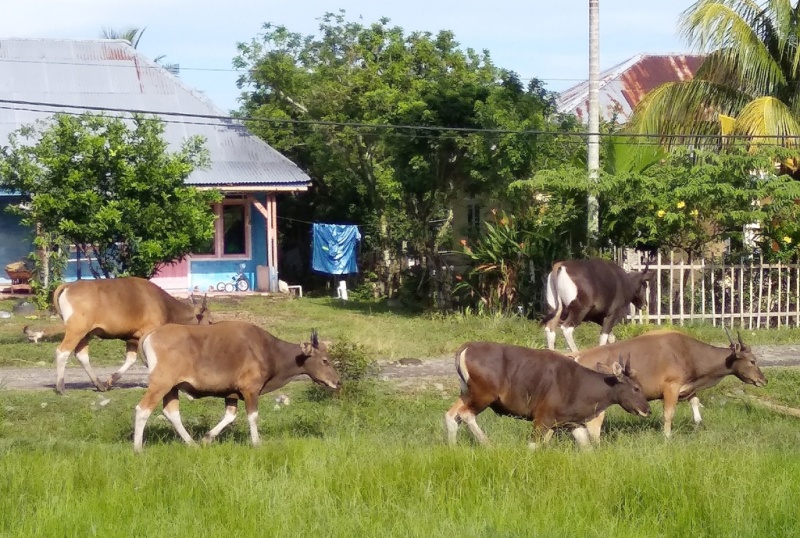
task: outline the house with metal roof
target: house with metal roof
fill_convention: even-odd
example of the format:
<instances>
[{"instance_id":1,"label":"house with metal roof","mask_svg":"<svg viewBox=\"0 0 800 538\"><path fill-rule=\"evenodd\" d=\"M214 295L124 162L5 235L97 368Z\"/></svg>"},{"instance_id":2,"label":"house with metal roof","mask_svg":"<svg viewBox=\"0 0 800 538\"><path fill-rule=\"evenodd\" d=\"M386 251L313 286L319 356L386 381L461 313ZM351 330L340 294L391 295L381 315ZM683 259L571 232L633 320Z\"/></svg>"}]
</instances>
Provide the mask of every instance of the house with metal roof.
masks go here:
<instances>
[{"instance_id":1,"label":"house with metal roof","mask_svg":"<svg viewBox=\"0 0 800 538\"><path fill-rule=\"evenodd\" d=\"M601 120L609 121L615 117L618 124L626 123L633 110L646 94L665 83L691 80L705 58L699 55L666 54L662 55L639 54L601 73L599 95ZM589 84L588 79L558 94L556 104L558 112L576 115L583 123L588 123Z\"/></svg>"},{"instance_id":2,"label":"house with metal roof","mask_svg":"<svg viewBox=\"0 0 800 538\"><path fill-rule=\"evenodd\" d=\"M153 280L166 289L177 292L202 291L233 281L238 272L243 274L252 288L277 290L277 193L306 191L311 180L299 167L250 132L204 96L123 40L0 39L0 145L8 141L8 135L21 127L50 117L57 112L79 114L88 111L124 116L132 111L157 114L165 123L164 136L172 150L177 150L185 139L196 134L205 137L211 163L209 168L194 170L185 183L200 188L217 188L225 194L224 201L213 208L217 216L216 237L206 252L193 254L180 263L163 269ZM18 193L0 193L0 268L26 255L32 250L30 230L21 229L18 218L4 211L5 205L21 201ZM69 265L68 279L91 277L86 261L72 258Z\"/></svg>"}]
</instances>

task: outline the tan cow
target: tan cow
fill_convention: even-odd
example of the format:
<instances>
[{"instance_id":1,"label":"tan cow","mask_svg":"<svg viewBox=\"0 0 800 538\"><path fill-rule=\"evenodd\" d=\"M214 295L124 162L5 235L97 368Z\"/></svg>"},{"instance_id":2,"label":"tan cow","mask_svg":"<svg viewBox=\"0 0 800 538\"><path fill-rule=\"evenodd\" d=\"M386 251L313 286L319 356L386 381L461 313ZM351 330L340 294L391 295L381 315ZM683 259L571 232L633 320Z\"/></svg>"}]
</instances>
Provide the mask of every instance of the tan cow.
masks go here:
<instances>
[{"instance_id":1,"label":"tan cow","mask_svg":"<svg viewBox=\"0 0 800 538\"><path fill-rule=\"evenodd\" d=\"M677 331L665 330L650 332L634 338L584 350L574 355L579 363L588 367L595 367L598 363L609 365L621 354L630 354L632 367L636 370L638 379L648 400L663 399L664 419L663 429L665 436L670 437L672 432L672 422L677 402L687 400L691 402L695 424L699 424L702 419L699 412L700 403L697 395L701 390L715 386L726 376L733 375L745 383L760 386L766 385L767 379L761 371L751 348L744 343L739 334L738 342L734 342L729 332L730 347L719 347L711 345ZM604 412L586 425L593 440L599 439Z\"/></svg>"},{"instance_id":2,"label":"tan cow","mask_svg":"<svg viewBox=\"0 0 800 538\"><path fill-rule=\"evenodd\" d=\"M257 425L259 395L281 388L296 376L305 374L318 383L337 390L340 384L339 375L327 356L327 346L318 340L317 332L312 330L310 342L295 344L278 339L254 324L238 321L226 321L207 326L193 326L169 324L156 329L141 340L140 348L150 373L148 390L136 408L134 431L134 451L142 451L144 426L158 402L163 399L163 413L186 444L195 444L182 424L179 411L179 390L194 398L211 396L225 399L226 411L221 421L203 437L209 443L228 425L234 421L240 399L244 400L253 446L260 443Z\"/></svg>"},{"instance_id":3,"label":"tan cow","mask_svg":"<svg viewBox=\"0 0 800 538\"><path fill-rule=\"evenodd\" d=\"M134 277L83 280L62 284L55 290L53 300L56 311L65 324L65 335L56 350L57 378L56 391L62 395L65 390L64 378L67 361L73 351L97 390L104 391L119 379L136 360L138 340L145 334L166 323L193 324L207 324L211 322L205 295L201 304L197 305L192 295L190 304L182 302L148 280ZM124 363L104 384L98 380L89 362L88 344L92 336L104 339L117 339L126 341L126 358Z\"/></svg>"}]
</instances>

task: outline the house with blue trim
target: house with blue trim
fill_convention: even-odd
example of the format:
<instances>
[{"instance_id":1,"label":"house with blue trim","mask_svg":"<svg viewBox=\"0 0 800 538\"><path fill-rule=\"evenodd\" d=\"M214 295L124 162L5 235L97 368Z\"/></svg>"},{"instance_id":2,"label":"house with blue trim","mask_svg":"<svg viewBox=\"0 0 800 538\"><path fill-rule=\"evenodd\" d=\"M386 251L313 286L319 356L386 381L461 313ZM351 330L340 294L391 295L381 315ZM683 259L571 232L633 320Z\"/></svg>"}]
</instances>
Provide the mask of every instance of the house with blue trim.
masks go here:
<instances>
[{"instance_id":1,"label":"house with blue trim","mask_svg":"<svg viewBox=\"0 0 800 538\"><path fill-rule=\"evenodd\" d=\"M205 137L211 160L210 168L194 171L185 183L200 188L217 188L224 194L224 200L213 208L217 217L215 238L203 252L196 252L179 263L163 268L152 280L172 293L203 292L235 279L239 272L247 279L251 289L277 291L277 194L307 190L311 180L299 167L246 129L241 123L227 118L228 114L166 69L135 49L126 40L0 39L0 146L7 142L9 134L23 126L47 119L57 112L80 113L105 109L105 114L125 116L125 110L157 114L166 123L164 136L172 150L178 150L183 141L194 134ZM6 205L24 202L18 193L0 192L0 289L10 282L2 268L27 256L32 250L33 231L20 225L19 218L6 212ZM93 278L86 261L72 254L66 279Z\"/></svg>"}]
</instances>

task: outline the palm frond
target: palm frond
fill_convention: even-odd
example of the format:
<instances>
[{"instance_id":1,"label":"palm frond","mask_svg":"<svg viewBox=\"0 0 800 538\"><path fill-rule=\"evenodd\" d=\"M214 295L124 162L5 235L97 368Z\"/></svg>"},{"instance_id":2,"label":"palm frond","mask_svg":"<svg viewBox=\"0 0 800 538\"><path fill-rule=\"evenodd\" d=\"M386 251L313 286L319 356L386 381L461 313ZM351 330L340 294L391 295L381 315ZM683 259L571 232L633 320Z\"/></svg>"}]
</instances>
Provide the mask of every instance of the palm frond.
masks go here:
<instances>
[{"instance_id":1,"label":"palm frond","mask_svg":"<svg viewBox=\"0 0 800 538\"><path fill-rule=\"evenodd\" d=\"M787 84L786 74L779 63L780 51L773 55L768 43L774 42L778 49L782 48L780 33L767 12L756 0L701 0L682 14L679 25L681 34L691 45L701 52L712 55L708 66L704 65L698 73L698 77L722 83L724 74L737 73L736 81L748 81L747 86L762 89L759 91L748 90L752 97L772 93L773 89Z\"/></svg>"},{"instance_id":2,"label":"palm frond","mask_svg":"<svg viewBox=\"0 0 800 538\"><path fill-rule=\"evenodd\" d=\"M778 99L773 97L761 97L747 104L736 118L733 134L738 135L760 137L778 137L767 139L755 139L753 143L797 147L800 140L800 125L789 107Z\"/></svg>"},{"instance_id":3,"label":"palm frond","mask_svg":"<svg viewBox=\"0 0 800 538\"><path fill-rule=\"evenodd\" d=\"M734 116L751 100L748 96L734 89L704 80L696 79L689 81L667 83L648 93L642 101L637 105L625 130L629 134L661 134L661 142L668 147L685 144L706 145L718 142L703 135L720 135L719 114Z\"/></svg>"}]
</instances>

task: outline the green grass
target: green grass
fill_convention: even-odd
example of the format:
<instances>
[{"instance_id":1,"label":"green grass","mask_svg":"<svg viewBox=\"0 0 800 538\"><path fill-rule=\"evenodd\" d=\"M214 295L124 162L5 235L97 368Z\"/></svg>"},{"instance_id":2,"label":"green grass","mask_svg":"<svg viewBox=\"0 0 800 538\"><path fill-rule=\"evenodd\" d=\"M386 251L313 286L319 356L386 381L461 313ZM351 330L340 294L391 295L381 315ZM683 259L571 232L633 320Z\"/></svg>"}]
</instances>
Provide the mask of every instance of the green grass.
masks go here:
<instances>
[{"instance_id":1,"label":"green grass","mask_svg":"<svg viewBox=\"0 0 800 538\"><path fill-rule=\"evenodd\" d=\"M267 297L211 298L210 305L214 320L239 319L254 322L281 338L298 342L307 338L312 328L318 328L322 339L336 340L343 338L363 344L375 358L397 359L407 357L423 358L448 356L464 342L483 339L545 348L544 333L537 321L518 318L488 318L458 315L445 316L415 313L386 306L383 302L340 301L328 298L306 298L299 300ZM37 319L15 318L0 320L0 366L50 366L53 361L55 348L63 336L63 325L60 320L42 312ZM117 365L123 363L124 345L121 341L100 341L96 339L89 345L92 363L98 365ZM800 343L800 330L796 329L743 331L745 342L752 344L777 344ZM706 341L717 343L728 342L723 329L704 324L686 325L681 329ZM577 344L581 348L596 345L599 335L599 326L587 322L579 326L575 332ZM623 325L614 329L619 339L626 338L660 327L653 325ZM46 336L40 345L29 344L21 329L27 324L46 330ZM0 300L0 310L11 310L14 300ZM557 342L558 349L567 349L563 339L560 335Z\"/></svg>"},{"instance_id":2,"label":"green grass","mask_svg":"<svg viewBox=\"0 0 800 538\"><path fill-rule=\"evenodd\" d=\"M359 401L310 401L306 382L285 387L293 403L274 411L274 393L261 398L260 426L263 446L251 448L244 412L214 446L186 448L165 420L154 414L145 431L145 452L137 457L131 449L133 409L143 389L114 390L102 395L92 391L71 391L62 398L48 391L28 392L4 391L0 403L0 535L7 536L303 536L792 536L800 532L797 507L800 502L800 422L747 403L736 397L740 390L789 405L800 403L800 375L793 369L768 368L768 387L752 389L729 377L717 387L701 394L705 427L695 431L687 404L678 405L673 439L666 441L661 434L661 405L655 401L651 418L641 420L612 407L601 446L585 453L576 449L568 433L557 435L551 447L532 453L525 447L531 424L485 412L478 419L494 446L477 447L463 428L456 448L443 445L442 415L457 395L456 379L446 379L444 391L428 388L402 391L380 382ZM224 411L220 399L182 401L182 416L195 439L216 423ZM104 407L96 403L107 396L112 401Z\"/></svg>"}]
</instances>

